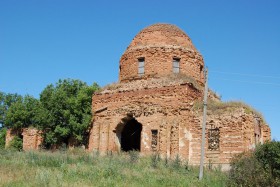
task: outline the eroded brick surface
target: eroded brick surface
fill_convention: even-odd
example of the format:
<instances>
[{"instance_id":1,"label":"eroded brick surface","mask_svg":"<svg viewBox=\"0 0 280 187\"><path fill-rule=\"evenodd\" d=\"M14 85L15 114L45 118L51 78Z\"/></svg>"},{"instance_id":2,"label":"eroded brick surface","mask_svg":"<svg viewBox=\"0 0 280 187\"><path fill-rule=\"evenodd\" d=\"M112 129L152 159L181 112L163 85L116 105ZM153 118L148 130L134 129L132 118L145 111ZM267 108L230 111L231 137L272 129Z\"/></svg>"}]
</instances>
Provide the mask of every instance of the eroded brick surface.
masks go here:
<instances>
[{"instance_id":1,"label":"eroded brick surface","mask_svg":"<svg viewBox=\"0 0 280 187\"><path fill-rule=\"evenodd\" d=\"M135 132L140 134L139 144L132 145L143 154L150 154L157 152L163 157L169 157L173 158L178 155L183 159L194 165L199 164L200 159L202 128L202 111L197 110L194 106L197 100L201 102L203 93L204 79L202 72L204 65L202 56L197 52L190 39L184 32L174 25L162 24L157 24L148 27L141 31L133 40L120 59L120 69L119 82L105 87L92 97L92 111L93 115L88 147L89 151L99 151L103 153L110 151L119 152L124 144L129 147L131 142L125 142L124 133L127 126L132 119L141 124L141 130L137 129L129 135L134 136ZM261 118L249 112L241 105L231 110L217 113L213 112L207 115L205 154L205 164L216 166L221 165L224 170L228 169L230 160L235 154L254 149L256 144L271 140L270 129ZM34 129L23 129L23 150L38 149L42 141L39 130ZM145 58L145 72L143 76L138 76L138 60L141 56ZM172 70L172 61L174 57L180 58L180 73L174 74ZM8 129L6 140L7 146L16 133ZM213 92L209 92L208 98L215 101L220 102L217 96ZM76 142L69 138L69 148L76 146ZM127 140L136 140L128 137Z\"/></svg>"},{"instance_id":2,"label":"eroded brick surface","mask_svg":"<svg viewBox=\"0 0 280 187\"><path fill-rule=\"evenodd\" d=\"M16 130L12 129L8 129L6 133L5 146L7 148L8 148L10 144L14 137L20 135L21 133L21 131Z\"/></svg>"},{"instance_id":3,"label":"eroded brick surface","mask_svg":"<svg viewBox=\"0 0 280 187\"><path fill-rule=\"evenodd\" d=\"M142 129L140 139L140 152L143 154L150 154L156 151L163 157L169 157L173 158L178 155L183 159L194 165L199 164L200 159L202 128L202 112L194 109L194 102L202 100L204 77L202 73L204 66L203 58L197 51L189 38L184 32L174 25L162 24L156 24L143 29L133 40L121 58L120 63L120 73L119 78L120 82L107 86L93 96L92 100L93 124L90 134L89 145L89 151L97 150L103 153L110 151L120 151L122 146L122 131L130 119L134 119L142 125ZM270 128L258 117L252 113L246 113L244 106L239 106L229 112L225 110L224 112L217 114L213 113L208 115L206 132L205 159L205 164L222 165L222 169L228 169L230 159L236 154L253 149L258 144L270 139ZM180 59L180 74L174 74L172 70L172 60L175 57ZM140 76L138 73L138 59L143 57L145 58L145 74ZM208 96L211 100L220 101L211 91Z\"/></svg>"},{"instance_id":4,"label":"eroded brick surface","mask_svg":"<svg viewBox=\"0 0 280 187\"><path fill-rule=\"evenodd\" d=\"M23 150L38 150L43 140L41 132L42 134L42 132L34 128L26 128L18 130L12 129L8 129L7 131L6 138L6 142L5 147L8 148L11 142L15 136L22 138L23 148Z\"/></svg>"},{"instance_id":5,"label":"eroded brick surface","mask_svg":"<svg viewBox=\"0 0 280 187\"><path fill-rule=\"evenodd\" d=\"M138 71L138 58L145 58L145 66L144 68L145 72L143 77L147 78L151 77L168 75L173 73L172 64L173 58L180 58L180 73L187 75L193 78L199 82L203 82L204 80L203 70L204 66L203 58L195 48L192 43L189 37L180 29L174 25L166 24L155 24L144 29L139 33L135 37L127 49L122 56L120 60L120 71L119 78L120 82L125 82L133 80L139 78Z\"/></svg>"},{"instance_id":6,"label":"eroded brick surface","mask_svg":"<svg viewBox=\"0 0 280 187\"><path fill-rule=\"evenodd\" d=\"M43 141L42 134L41 136L42 132L41 131L34 128L25 128L22 133L23 139L23 150L38 150L40 147Z\"/></svg>"},{"instance_id":7,"label":"eroded brick surface","mask_svg":"<svg viewBox=\"0 0 280 187\"><path fill-rule=\"evenodd\" d=\"M179 151L179 128L189 130L188 118L191 116L191 110L193 103L193 101L201 96L201 91L187 84L182 84L184 85L171 86L159 88L145 89L134 91L129 91L106 94L93 95L93 104L94 122L90 138L89 149L91 150L96 149L102 151L108 151L108 148L114 148L115 151L119 150L119 146L120 142L116 136L115 132L118 125L129 115L136 119L143 127L141 135L141 151L150 153L152 150L152 130L158 130L159 141L157 150L164 154L169 155L176 155ZM181 148L186 145L181 144Z\"/></svg>"},{"instance_id":8,"label":"eroded brick surface","mask_svg":"<svg viewBox=\"0 0 280 187\"><path fill-rule=\"evenodd\" d=\"M168 86L160 88L142 89L135 91L114 92L103 94L98 94L93 96L93 111L94 115L93 122L93 126L90 136L89 150L98 150L102 152L113 151L120 151L121 142L116 133L117 126L129 115L133 117L142 124L143 128L141 134L141 147L140 151L144 154L149 154L154 152L152 130L158 130L158 136L157 151L164 157L169 157L173 158L178 154L184 159L189 161L190 164L199 164L201 147L202 117L202 113L194 110L193 105L195 100L201 100L203 92L187 84L178 85ZM210 163L214 165L228 164L234 155L242 152L254 149L257 143L262 143L270 139L270 130L266 123L260 122L256 123L257 117L253 114L246 114L245 109L241 107L229 112L225 112L219 115L211 114L207 115L206 142L205 148L206 152L206 164ZM208 140L209 132L213 129L219 130L219 135L218 140L219 146L209 148ZM259 138L256 138L256 125L258 125L259 133Z\"/></svg>"}]
</instances>

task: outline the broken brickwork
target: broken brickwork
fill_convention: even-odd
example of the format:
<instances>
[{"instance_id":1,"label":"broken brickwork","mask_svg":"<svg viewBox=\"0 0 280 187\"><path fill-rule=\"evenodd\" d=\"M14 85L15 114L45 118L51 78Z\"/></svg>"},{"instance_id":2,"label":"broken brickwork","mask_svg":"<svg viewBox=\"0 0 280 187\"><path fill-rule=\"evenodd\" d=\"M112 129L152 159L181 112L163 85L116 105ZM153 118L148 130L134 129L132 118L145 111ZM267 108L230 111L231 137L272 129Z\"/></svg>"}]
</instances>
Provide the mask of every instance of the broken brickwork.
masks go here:
<instances>
[{"instance_id":1,"label":"broken brickwork","mask_svg":"<svg viewBox=\"0 0 280 187\"><path fill-rule=\"evenodd\" d=\"M39 130L35 128L25 128L22 133L23 141L23 150L36 150L40 149L40 147L43 141L42 134L43 133Z\"/></svg>"},{"instance_id":2,"label":"broken brickwork","mask_svg":"<svg viewBox=\"0 0 280 187\"><path fill-rule=\"evenodd\" d=\"M5 143L5 147L7 148L9 147L11 142L15 136L19 136L20 137L22 132L21 130L13 129L8 129L6 133Z\"/></svg>"},{"instance_id":3,"label":"broken brickwork","mask_svg":"<svg viewBox=\"0 0 280 187\"><path fill-rule=\"evenodd\" d=\"M93 115L88 147L89 151L98 151L102 153L137 150L144 154L158 153L163 157L174 158L178 155L192 165L198 165L200 161L202 122L202 111L196 107L196 103L202 102L204 82L204 65L203 58L195 48L190 39L183 31L174 25L166 24L155 24L144 29L135 37L120 59L119 74L119 82L106 86L99 92L94 94L92 98L92 111ZM242 105L234 105L234 107L228 106L217 112L208 110L206 131L205 160L205 165L221 166L225 170L229 168L229 164L234 155L253 149L259 144L271 140L270 129L261 117ZM7 146L14 136L23 135L23 150L38 149L42 141L41 131L30 129L23 129L20 133L8 129L6 139ZM207 97L212 101L222 103L211 90ZM78 143L71 137L69 143L69 148L75 147Z\"/></svg>"},{"instance_id":4,"label":"broken brickwork","mask_svg":"<svg viewBox=\"0 0 280 187\"><path fill-rule=\"evenodd\" d=\"M92 99L92 108L93 116L89 142L89 149L105 153L109 151L121 151L138 150L143 154L159 153L163 157L169 157L174 158L178 155L183 159L194 165L199 164L200 158L202 123L201 112L194 107L195 103L202 101L204 82L203 72L204 68L203 58L195 48L188 36L176 26L167 24L155 24L144 29L137 34L120 59L119 73L119 82L105 87L100 92L95 94ZM270 129L261 118L252 113L246 113L247 109L241 106L229 111L225 110L221 113L208 113L206 133L207 142L205 146L206 151L205 164L222 165L223 169L228 169L230 159L236 154L253 149L258 144L270 139ZM216 95L210 92L208 98L216 102L221 102Z\"/></svg>"},{"instance_id":5,"label":"broken brickwork","mask_svg":"<svg viewBox=\"0 0 280 187\"><path fill-rule=\"evenodd\" d=\"M186 148L188 143L187 140L183 139L179 147L179 136L180 130L187 131L190 127L189 119L192 115L191 109L193 105L193 101L201 96L201 92L185 81L185 84L171 85L159 88L141 88L141 83L144 81L136 81L130 84L135 84L140 83L137 90L128 90L121 92L117 90L113 93L109 93L105 94L101 93L93 96L93 103L94 121L90 136L89 145L89 150L98 150L102 152L111 151L121 151L121 141L117 134L119 126L123 124L130 118L136 119L142 126L140 151L143 152L150 153L155 150L151 133L157 129L158 135L157 151L166 156L175 156L180 153L187 155L189 153L183 153L189 148Z\"/></svg>"},{"instance_id":6,"label":"broken brickwork","mask_svg":"<svg viewBox=\"0 0 280 187\"><path fill-rule=\"evenodd\" d=\"M155 24L144 29L137 34L121 58L119 67L120 71L119 78L121 82L125 82L141 78L157 77L161 77L172 73L172 62L174 58L179 60L180 73L189 76L193 78L200 83L204 81L204 77L203 72L204 64L203 59L199 52L195 48L192 43L190 39L182 30L177 27L173 25L167 24ZM139 77L138 72L138 62L137 64L139 58L144 58L145 65L143 77Z\"/></svg>"},{"instance_id":7,"label":"broken brickwork","mask_svg":"<svg viewBox=\"0 0 280 187\"><path fill-rule=\"evenodd\" d=\"M271 139L270 130L267 124L261 120L258 124L260 132L258 139L255 134L256 119L261 119L253 113L247 113L245 108L241 107L237 107L230 111L224 111L218 114L213 113L207 115L206 136L206 143L205 147L206 153L205 160L205 164L210 164L214 166L221 166L225 170L229 168L230 161L234 155L247 151L255 149L257 144L261 144ZM196 120L200 127L197 126L198 129L193 128L191 131L192 135L196 134L200 134L196 139L192 139L190 149L191 149L189 157L191 164L199 164L200 160L200 148L198 148L194 145L201 145L201 137L202 111L196 114L197 116ZM214 138L215 140L213 144L213 137L211 137L211 132L212 134L214 129Z\"/></svg>"},{"instance_id":8,"label":"broken brickwork","mask_svg":"<svg viewBox=\"0 0 280 187\"><path fill-rule=\"evenodd\" d=\"M8 148L11 142L15 136L22 138L23 151L24 150L38 150L40 147L43 141L42 135L41 131L31 127L30 128L26 128L18 130L13 129L9 129L7 130L6 139L6 146L4 147Z\"/></svg>"}]
</instances>

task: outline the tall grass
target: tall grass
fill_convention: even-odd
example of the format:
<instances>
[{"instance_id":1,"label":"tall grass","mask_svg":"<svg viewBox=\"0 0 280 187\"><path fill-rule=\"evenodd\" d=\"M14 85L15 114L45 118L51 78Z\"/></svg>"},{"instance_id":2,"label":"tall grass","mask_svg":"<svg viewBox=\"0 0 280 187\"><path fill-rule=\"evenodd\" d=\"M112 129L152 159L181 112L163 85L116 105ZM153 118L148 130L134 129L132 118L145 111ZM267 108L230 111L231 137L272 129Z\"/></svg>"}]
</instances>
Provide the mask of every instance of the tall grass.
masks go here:
<instances>
[{"instance_id":1,"label":"tall grass","mask_svg":"<svg viewBox=\"0 0 280 187\"><path fill-rule=\"evenodd\" d=\"M198 172L198 168L189 166L186 169L186 165L178 158L174 160L165 160L153 155L145 157L140 157L136 152L116 154L111 153L106 156L100 156L96 154L87 153L81 150L77 150L64 152L16 152L8 150L0 150L0 186L226 186L226 174L219 171L214 171L206 170L204 180L200 181L197 178Z\"/></svg>"}]
</instances>

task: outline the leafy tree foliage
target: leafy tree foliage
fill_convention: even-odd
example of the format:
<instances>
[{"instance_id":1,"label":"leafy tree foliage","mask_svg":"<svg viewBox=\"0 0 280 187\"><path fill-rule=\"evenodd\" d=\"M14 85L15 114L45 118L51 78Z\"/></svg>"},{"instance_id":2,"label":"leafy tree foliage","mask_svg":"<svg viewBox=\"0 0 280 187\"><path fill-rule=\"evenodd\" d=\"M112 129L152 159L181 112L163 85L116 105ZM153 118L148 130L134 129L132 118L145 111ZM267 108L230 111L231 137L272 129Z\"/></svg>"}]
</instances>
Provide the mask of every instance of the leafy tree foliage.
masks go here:
<instances>
[{"instance_id":1,"label":"leafy tree foliage","mask_svg":"<svg viewBox=\"0 0 280 187\"><path fill-rule=\"evenodd\" d=\"M15 129L20 129L32 126L44 131L44 140L46 146L59 145L63 143L67 143L70 138L78 145L82 144L86 145L88 137L87 137L92 115L91 112L91 99L94 92L100 88L95 82L92 86L88 86L86 83L79 80L68 79L64 80L59 80L55 85L51 84L49 85L41 92L39 100L29 95L23 97L17 94L6 94L0 91L0 128L3 127ZM19 142L20 136L19 139L14 142L16 149L20 149L21 146ZM0 146L5 143L5 139L0 139Z\"/></svg>"},{"instance_id":2,"label":"leafy tree foliage","mask_svg":"<svg viewBox=\"0 0 280 187\"><path fill-rule=\"evenodd\" d=\"M263 145L259 145L254 152L250 153L244 153L238 156L232 161L231 165L231 169L229 173L229 186L269 186L273 187L276 186L280 186L280 142L273 141L271 142L267 142Z\"/></svg>"},{"instance_id":3,"label":"leafy tree foliage","mask_svg":"<svg viewBox=\"0 0 280 187\"><path fill-rule=\"evenodd\" d=\"M9 128L18 129L19 129L32 126L37 128L41 128L42 126L48 122L47 114L47 110L43 108L43 106L39 100L31 96L28 95L24 97L11 104L8 111L7 111L5 119L5 126Z\"/></svg>"},{"instance_id":4,"label":"leafy tree foliage","mask_svg":"<svg viewBox=\"0 0 280 187\"><path fill-rule=\"evenodd\" d=\"M57 145L64 143L68 143L69 138L73 138L77 144L86 144L87 138L88 129L90 125L91 117L91 99L92 95L99 87L95 82L92 86L88 86L86 83L79 80L67 79L65 80L59 80L56 85L50 84L44 89L40 95L40 100L44 108L47 110L48 122L42 126L45 132L45 139L46 146Z\"/></svg>"},{"instance_id":5,"label":"leafy tree foliage","mask_svg":"<svg viewBox=\"0 0 280 187\"><path fill-rule=\"evenodd\" d=\"M21 96L17 94L5 94L4 92L0 92L0 126L5 126L5 121L7 113L11 105L16 102L22 100L22 96Z\"/></svg>"},{"instance_id":6,"label":"leafy tree foliage","mask_svg":"<svg viewBox=\"0 0 280 187\"><path fill-rule=\"evenodd\" d=\"M269 172L273 178L273 179L277 179L278 177L279 183L280 186L280 142L274 141L270 142L268 142L261 146L257 147L255 154L256 159L259 161L265 170Z\"/></svg>"},{"instance_id":7,"label":"leafy tree foliage","mask_svg":"<svg viewBox=\"0 0 280 187\"><path fill-rule=\"evenodd\" d=\"M6 132L6 128L0 128L0 149L1 149L5 148L5 144Z\"/></svg>"},{"instance_id":8,"label":"leafy tree foliage","mask_svg":"<svg viewBox=\"0 0 280 187\"><path fill-rule=\"evenodd\" d=\"M21 151L23 147L23 141L22 140L19 136L15 136L10 143L8 148L11 149L19 151Z\"/></svg>"}]
</instances>

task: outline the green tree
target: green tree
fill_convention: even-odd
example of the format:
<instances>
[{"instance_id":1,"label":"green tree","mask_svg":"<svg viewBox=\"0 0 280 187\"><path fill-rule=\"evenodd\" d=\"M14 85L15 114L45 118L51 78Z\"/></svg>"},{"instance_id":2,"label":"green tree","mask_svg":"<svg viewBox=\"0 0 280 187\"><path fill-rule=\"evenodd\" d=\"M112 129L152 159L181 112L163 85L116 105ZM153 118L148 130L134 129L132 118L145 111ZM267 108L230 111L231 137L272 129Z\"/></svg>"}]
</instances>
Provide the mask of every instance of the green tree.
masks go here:
<instances>
[{"instance_id":1,"label":"green tree","mask_svg":"<svg viewBox=\"0 0 280 187\"><path fill-rule=\"evenodd\" d=\"M229 173L229 186L269 186L273 187L276 186L280 186L280 142L273 141L271 142L267 142L262 145L259 145L254 152L248 153L244 153L238 156L234 159L231 164L231 169Z\"/></svg>"},{"instance_id":2,"label":"green tree","mask_svg":"<svg viewBox=\"0 0 280 187\"><path fill-rule=\"evenodd\" d=\"M255 156L256 158L261 164L266 171L270 173L274 180L278 180L279 183L278 183L280 186L280 142L274 141L270 141L272 142L267 142L264 144L260 146L258 146L255 152Z\"/></svg>"},{"instance_id":3,"label":"green tree","mask_svg":"<svg viewBox=\"0 0 280 187\"><path fill-rule=\"evenodd\" d=\"M7 113L9 109L12 104L18 101L21 101L22 100L22 96L21 96L17 94L5 94L4 92L0 92L0 126L5 126L5 120Z\"/></svg>"},{"instance_id":4,"label":"green tree","mask_svg":"<svg viewBox=\"0 0 280 187\"><path fill-rule=\"evenodd\" d=\"M43 126L45 133L45 142L46 146L55 145L59 145L63 143L68 143L69 138L73 138L78 144L86 144L87 138L87 131L90 125L91 115L91 100L92 94L100 88L95 82L92 86L88 86L86 83L79 80L67 79L64 80L60 80L54 85L49 85L44 89L40 95L40 100L42 103L43 107L47 110L49 122Z\"/></svg>"},{"instance_id":5,"label":"green tree","mask_svg":"<svg viewBox=\"0 0 280 187\"><path fill-rule=\"evenodd\" d=\"M5 148L5 144L6 132L6 128L0 128L0 149L1 149Z\"/></svg>"},{"instance_id":6,"label":"green tree","mask_svg":"<svg viewBox=\"0 0 280 187\"><path fill-rule=\"evenodd\" d=\"M19 151L22 151L23 146L23 142L21 138L19 136L15 136L9 144L8 148L11 149Z\"/></svg>"},{"instance_id":7,"label":"green tree","mask_svg":"<svg viewBox=\"0 0 280 187\"><path fill-rule=\"evenodd\" d=\"M24 128L32 126L38 128L42 128L42 126L48 122L47 114L47 110L43 108L43 106L39 100L31 96L28 95L23 98L11 104L6 114L5 121L5 126L9 128L18 129Z\"/></svg>"}]
</instances>

